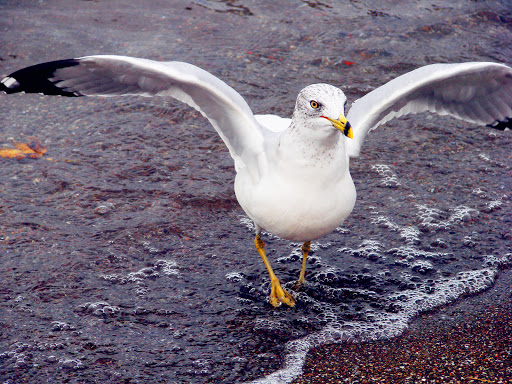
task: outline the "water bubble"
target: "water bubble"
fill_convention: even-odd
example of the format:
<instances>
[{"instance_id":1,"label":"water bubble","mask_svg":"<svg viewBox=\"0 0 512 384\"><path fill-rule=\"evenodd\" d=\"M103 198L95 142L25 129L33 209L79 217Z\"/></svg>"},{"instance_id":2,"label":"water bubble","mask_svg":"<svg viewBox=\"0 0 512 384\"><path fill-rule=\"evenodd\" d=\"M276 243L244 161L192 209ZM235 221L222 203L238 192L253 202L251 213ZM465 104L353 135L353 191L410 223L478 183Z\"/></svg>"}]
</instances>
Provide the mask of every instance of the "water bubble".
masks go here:
<instances>
[{"instance_id":1,"label":"water bubble","mask_svg":"<svg viewBox=\"0 0 512 384\"><path fill-rule=\"evenodd\" d=\"M378 173L381 178L381 185L387 187L395 188L401 185L401 184L398 180L397 176L391 169L388 165L382 164L375 164L371 165L371 169Z\"/></svg>"},{"instance_id":2,"label":"water bubble","mask_svg":"<svg viewBox=\"0 0 512 384\"><path fill-rule=\"evenodd\" d=\"M239 282L245 279L246 276L243 273L239 272L229 272L231 273L227 273L226 276L225 276L228 281L235 282Z\"/></svg>"},{"instance_id":3,"label":"water bubble","mask_svg":"<svg viewBox=\"0 0 512 384\"><path fill-rule=\"evenodd\" d=\"M115 207L114 204L113 204L109 202L106 202L99 205L94 209L94 213L98 214L99 215L105 215L113 211Z\"/></svg>"}]
</instances>

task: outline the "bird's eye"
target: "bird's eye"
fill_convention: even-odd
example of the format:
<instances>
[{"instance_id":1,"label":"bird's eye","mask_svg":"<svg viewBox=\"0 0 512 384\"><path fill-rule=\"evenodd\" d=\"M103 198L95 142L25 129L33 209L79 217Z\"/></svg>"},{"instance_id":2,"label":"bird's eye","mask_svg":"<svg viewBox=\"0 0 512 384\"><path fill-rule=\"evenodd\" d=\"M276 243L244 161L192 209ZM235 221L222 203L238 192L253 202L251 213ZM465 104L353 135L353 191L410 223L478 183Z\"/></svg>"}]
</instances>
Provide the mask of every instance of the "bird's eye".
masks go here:
<instances>
[{"instance_id":1,"label":"bird's eye","mask_svg":"<svg viewBox=\"0 0 512 384\"><path fill-rule=\"evenodd\" d=\"M310 106L314 109L315 109L319 108L320 104L317 102L313 100L311 101L310 102Z\"/></svg>"}]
</instances>

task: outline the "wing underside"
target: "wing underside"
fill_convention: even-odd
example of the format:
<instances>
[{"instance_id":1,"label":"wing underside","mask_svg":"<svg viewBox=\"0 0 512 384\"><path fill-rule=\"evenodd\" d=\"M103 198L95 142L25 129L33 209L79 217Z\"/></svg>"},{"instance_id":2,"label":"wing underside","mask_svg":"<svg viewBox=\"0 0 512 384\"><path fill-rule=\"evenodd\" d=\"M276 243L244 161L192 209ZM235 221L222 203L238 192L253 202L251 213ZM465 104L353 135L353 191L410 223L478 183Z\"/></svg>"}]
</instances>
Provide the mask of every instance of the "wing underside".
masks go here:
<instances>
[{"instance_id":1,"label":"wing underside","mask_svg":"<svg viewBox=\"0 0 512 384\"><path fill-rule=\"evenodd\" d=\"M408 114L428 111L442 115L448 115L474 124L487 125L500 129L510 128L512 124L512 68L505 65L493 63L465 63L461 64L436 64L423 67L398 77L369 93L354 103L347 116L354 129L354 140L349 143L349 156L357 156L368 132L396 117Z\"/></svg>"},{"instance_id":2,"label":"wing underside","mask_svg":"<svg viewBox=\"0 0 512 384\"><path fill-rule=\"evenodd\" d=\"M203 114L212 124L227 146L235 162L236 169L247 167L254 173L258 173L258 165L263 153L263 129L254 117L250 108L242 97L235 90L213 75L191 64L179 62L160 62L144 59L120 56L100 55L43 63L22 69L4 78L0 84L0 89L8 93L23 92L76 97L81 96L111 96L134 95L150 97L157 96L170 96L188 104Z\"/></svg>"}]
</instances>

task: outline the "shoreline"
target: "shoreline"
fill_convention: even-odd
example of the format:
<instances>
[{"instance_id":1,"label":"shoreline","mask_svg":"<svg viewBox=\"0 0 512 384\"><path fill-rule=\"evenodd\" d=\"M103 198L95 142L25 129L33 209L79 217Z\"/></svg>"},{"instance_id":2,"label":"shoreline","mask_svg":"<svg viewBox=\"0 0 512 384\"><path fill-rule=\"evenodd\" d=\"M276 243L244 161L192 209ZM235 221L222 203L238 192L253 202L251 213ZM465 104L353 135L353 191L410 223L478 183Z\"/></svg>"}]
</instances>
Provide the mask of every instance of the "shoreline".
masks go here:
<instances>
[{"instance_id":1,"label":"shoreline","mask_svg":"<svg viewBox=\"0 0 512 384\"><path fill-rule=\"evenodd\" d=\"M512 383L512 269L501 271L493 287L477 295L463 298L456 302L433 311L419 315L403 334L393 339L351 344L347 343L326 345L315 348L308 353L302 375L291 383L295 384L364 383Z\"/></svg>"}]
</instances>

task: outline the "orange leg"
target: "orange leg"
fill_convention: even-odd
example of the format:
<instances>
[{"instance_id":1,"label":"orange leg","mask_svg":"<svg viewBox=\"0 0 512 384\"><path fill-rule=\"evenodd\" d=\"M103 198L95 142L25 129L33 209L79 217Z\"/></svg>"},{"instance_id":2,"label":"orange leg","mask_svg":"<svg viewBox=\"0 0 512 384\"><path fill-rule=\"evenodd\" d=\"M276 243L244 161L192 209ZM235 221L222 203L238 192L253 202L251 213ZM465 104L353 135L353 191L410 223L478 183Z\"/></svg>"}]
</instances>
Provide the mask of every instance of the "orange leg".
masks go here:
<instances>
[{"instance_id":1,"label":"orange leg","mask_svg":"<svg viewBox=\"0 0 512 384\"><path fill-rule=\"evenodd\" d=\"M258 234L255 238L255 245L258 252L262 258L270 276L271 284L271 290L269 300L271 305L275 307L279 306L283 303L292 307L295 305L295 301L291 295L283 289L278 279L274 273L272 268L266 256L264 248L264 243Z\"/></svg>"},{"instance_id":2,"label":"orange leg","mask_svg":"<svg viewBox=\"0 0 512 384\"><path fill-rule=\"evenodd\" d=\"M297 284L298 288L299 287L305 282L305 273L306 269L307 257L310 251L311 241L305 241L302 247L303 258L302 262L302 266Z\"/></svg>"}]
</instances>

